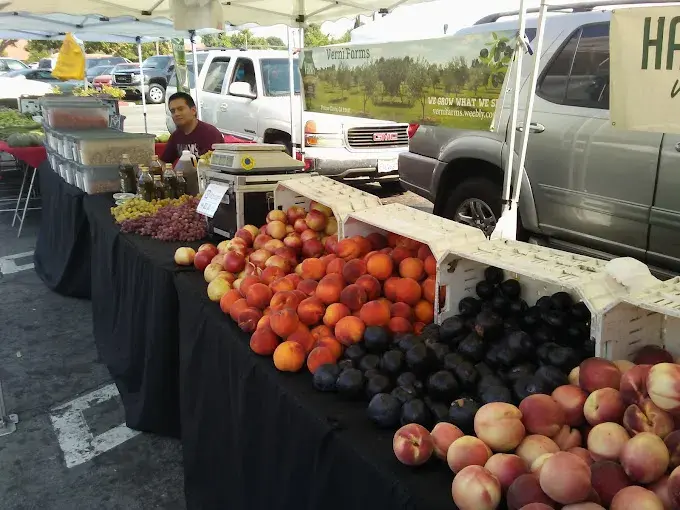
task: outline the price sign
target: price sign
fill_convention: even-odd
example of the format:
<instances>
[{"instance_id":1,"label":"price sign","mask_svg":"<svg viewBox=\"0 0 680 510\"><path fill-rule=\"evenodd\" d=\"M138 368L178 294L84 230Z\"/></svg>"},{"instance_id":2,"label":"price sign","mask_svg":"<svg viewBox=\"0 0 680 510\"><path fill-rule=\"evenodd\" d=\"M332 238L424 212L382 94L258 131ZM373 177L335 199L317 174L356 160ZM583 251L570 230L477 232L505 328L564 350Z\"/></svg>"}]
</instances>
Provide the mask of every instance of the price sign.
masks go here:
<instances>
[{"instance_id":1,"label":"price sign","mask_svg":"<svg viewBox=\"0 0 680 510\"><path fill-rule=\"evenodd\" d=\"M224 196L228 190L228 186L220 184L210 183L206 189L197 208L198 213L208 217L212 218L217 210Z\"/></svg>"}]
</instances>

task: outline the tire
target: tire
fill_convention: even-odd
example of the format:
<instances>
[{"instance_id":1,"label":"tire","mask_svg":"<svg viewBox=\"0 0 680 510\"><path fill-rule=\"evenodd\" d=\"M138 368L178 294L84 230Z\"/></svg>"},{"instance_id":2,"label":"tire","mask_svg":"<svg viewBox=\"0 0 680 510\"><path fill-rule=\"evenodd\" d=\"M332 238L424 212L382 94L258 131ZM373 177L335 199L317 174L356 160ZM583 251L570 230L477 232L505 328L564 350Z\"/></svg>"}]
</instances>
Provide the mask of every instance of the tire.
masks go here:
<instances>
[{"instance_id":1,"label":"tire","mask_svg":"<svg viewBox=\"0 0 680 510\"><path fill-rule=\"evenodd\" d=\"M265 143L284 145L286 148L286 152L288 155L292 155L292 143L290 139L287 139L283 137L279 137L271 140Z\"/></svg>"},{"instance_id":2,"label":"tire","mask_svg":"<svg viewBox=\"0 0 680 510\"><path fill-rule=\"evenodd\" d=\"M481 229L485 234L490 235L502 211L502 186L484 178L470 178L460 183L451 193L443 209L443 216L449 219ZM470 214L471 210L467 209L469 202L474 200L480 205L482 210L484 218ZM473 221L461 221L461 216L471 218Z\"/></svg>"},{"instance_id":3,"label":"tire","mask_svg":"<svg viewBox=\"0 0 680 510\"><path fill-rule=\"evenodd\" d=\"M403 188L400 181L385 181L380 183L381 188L387 193L396 194L404 192Z\"/></svg>"},{"instance_id":4,"label":"tire","mask_svg":"<svg viewBox=\"0 0 680 510\"><path fill-rule=\"evenodd\" d=\"M164 103L165 99L165 89L162 85L154 83L154 84L149 85L149 89L147 92L147 99L149 103L154 104L160 104Z\"/></svg>"}]
</instances>

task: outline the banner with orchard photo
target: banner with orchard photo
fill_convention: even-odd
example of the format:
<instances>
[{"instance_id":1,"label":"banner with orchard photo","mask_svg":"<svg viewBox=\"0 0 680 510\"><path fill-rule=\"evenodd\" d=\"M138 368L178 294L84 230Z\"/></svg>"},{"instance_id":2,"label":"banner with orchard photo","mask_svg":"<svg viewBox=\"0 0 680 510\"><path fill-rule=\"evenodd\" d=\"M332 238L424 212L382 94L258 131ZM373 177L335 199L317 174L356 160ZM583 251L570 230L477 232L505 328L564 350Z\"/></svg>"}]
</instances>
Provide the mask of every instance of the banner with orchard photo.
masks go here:
<instances>
[{"instance_id":1,"label":"banner with orchard photo","mask_svg":"<svg viewBox=\"0 0 680 510\"><path fill-rule=\"evenodd\" d=\"M486 130L490 128L495 110L512 57L515 31L498 32L422 40L360 45L343 45L305 49L299 64L303 79L306 111L450 127L463 129Z\"/></svg>"}]
</instances>

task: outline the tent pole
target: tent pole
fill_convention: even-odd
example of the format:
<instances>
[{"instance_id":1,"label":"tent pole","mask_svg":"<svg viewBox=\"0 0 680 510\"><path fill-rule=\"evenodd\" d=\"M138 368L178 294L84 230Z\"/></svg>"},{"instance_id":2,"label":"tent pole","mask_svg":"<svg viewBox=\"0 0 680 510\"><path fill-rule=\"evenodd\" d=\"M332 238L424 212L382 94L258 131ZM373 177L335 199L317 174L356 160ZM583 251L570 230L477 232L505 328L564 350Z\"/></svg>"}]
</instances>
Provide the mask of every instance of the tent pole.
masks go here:
<instances>
[{"instance_id":1,"label":"tent pole","mask_svg":"<svg viewBox=\"0 0 680 510\"><path fill-rule=\"evenodd\" d=\"M140 68L140 81L142 101L145 133L148 133L147 110L146 99L145 83L142 62L142 51L141 38L137 36L137 47L138 57Z\"/></svg>"},{"instance_id":2,"label":"tent pole","mask_svg":"<svg viewBox=\"0 0 680 510\"><path fill-rule=\"evenodd\" d=\"M195 96L196 94L195 100L197 107L197 116L198 120L202 120L201 116L202 117L200 105L201 104L200 97L200 89L198 86L199 81L198 80L199 75L197 57L196 47L195 42L195 32L191 30L191 35L190 39L191 45L191 50L193 58L193 72L194 76ZM191 87L189 83L189 93L191 93Z\"/></svg>"},{"instance_id":3,"label":"tent pole","mask_svg":"<svg viewBox=\"0 0 680 510\"><path fill-rule=\"evenodd\" d=\"M525 163L529 137L531 129L531 123L533 111L535 95L540 67L540 60L544 38L544 34L545 20L547 12L547 0L541 0L536 38L537 38L536 47L533 58L533 66L528 89L528 102L526 108L526 112L523 129L522 145L519 157L519 168L515 184L512 205L515 209L518 203L522 181L523 170Z\"/></svg>"},{"instance_id":4,"label":"tent pole","mask_svg":"<svg viewBox=\"0 0 680 510\"><path fill-rule=\"evenodd\" d=\"M291 143L291 156L295 158L297 149L296 144L297 139L294 119L295 102L294 81L294 74L293 49L294 39L291 34L292 28L287 26L287 33L289 73L289 83L290 99L289 103L290 109Z\"/></svg>"},{"instance_id":5,"label":"tent pole","mask_svg":"<svg viewBox=\"0 0 680 510\"><path fill-rule=\"evenodd\" d=\"M305 146L304 129L305 106L304 99L304 87L301 79L300 102L300 107L299 111L300 117L299 127L300 131L300 150L301 158L304 162L304 150ZM301 23L297 26L299 26L299 35L300 41L298 59L298 63L302 62L302 52L304 48L304 31L303 24Z\"/></svg>"}]
</instances>

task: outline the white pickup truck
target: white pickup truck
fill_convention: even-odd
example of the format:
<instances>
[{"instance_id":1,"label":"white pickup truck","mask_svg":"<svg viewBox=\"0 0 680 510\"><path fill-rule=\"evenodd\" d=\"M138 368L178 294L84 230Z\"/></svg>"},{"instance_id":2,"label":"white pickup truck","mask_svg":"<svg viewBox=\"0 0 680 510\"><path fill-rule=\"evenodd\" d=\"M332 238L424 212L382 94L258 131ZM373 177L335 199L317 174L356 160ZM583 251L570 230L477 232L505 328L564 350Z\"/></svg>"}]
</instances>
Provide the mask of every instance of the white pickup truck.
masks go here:
<instances>
[{"instance_id":1,"label":"white pickup truck","mask_svg":"<svg viewBox=\"0 0 680 510\"><path fill-rule=\"evenodd\" d=\"M221 132L259 142L284 144L291 149L290 97L288 52L273 50L212 50L198 54L200 72L198 77L199 97L198 103L202 120L216 126ZM307 169L336 179L357 178L398 186L397 162L399 154L409 149L409 125L391 122L310 112L304 112L304 158ZM300 133L300 75L296 58L294 79L295 93L293 122L296 133ZM171 133L175 128L166 103L167 126ZM171 79L167 92L167 98L175 91L176 80ZM191 56L188 55L188 69L192 74ZM196 99L196 91L191 78L192 96Z\"/></svg>"}]
</instances>

